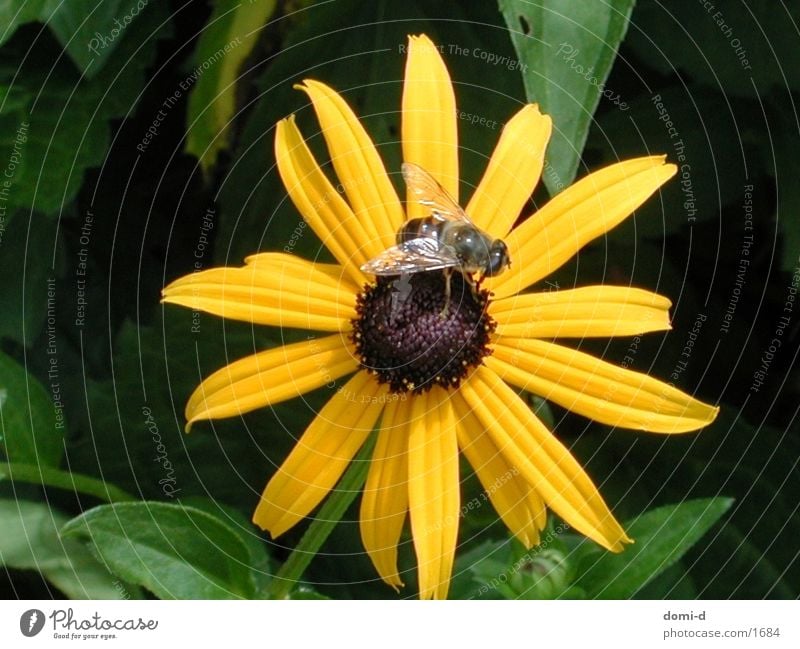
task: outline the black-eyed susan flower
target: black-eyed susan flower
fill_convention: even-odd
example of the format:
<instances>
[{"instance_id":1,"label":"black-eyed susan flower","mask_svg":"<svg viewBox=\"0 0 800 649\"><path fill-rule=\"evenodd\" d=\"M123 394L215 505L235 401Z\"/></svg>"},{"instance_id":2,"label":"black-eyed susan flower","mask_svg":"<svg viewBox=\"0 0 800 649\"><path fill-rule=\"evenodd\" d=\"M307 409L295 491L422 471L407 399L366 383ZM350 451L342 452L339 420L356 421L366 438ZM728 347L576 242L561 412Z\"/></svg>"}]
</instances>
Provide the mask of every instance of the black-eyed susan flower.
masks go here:
<instances>
[{"instance_id":1,"label":"black-eyed susan flower","mask_svg":"<svg viewBox=\"0 0 800 649\"><path fill-rule=\"evenodd\" d=\"M408 516L417 560L421 598L446 598L455 552L460 513L459 449L471 464L507 528L528 548L538 543L548 507L574 528L614 553L630 541L589 478L569 452L526 405L516 390L528 390L575 412L611 426L664 433L692 431L712 422L718 411L667 384L552 341L556 338L632 335L669 329L668 298L632 287L598 286L547 292L524 292L575 255L585 244L619 224L677 171L659 155L619 162L583 178L512 229L540 177L552 122L533 105L526 105L506 124L486 170L465 209L477 226L507 243L513 266L502 275L486 279L477 291L457 272L452 279L450 306L445 312L444 278L438 271L378 282L359 268L394 243L396 232L408 218L426 216L425 207L409 197L405 211L372 141L344 99L325 84L308 79L301 87L313 104L340 185L334 186L316 161L291 116L277 124L275 147L279 172L295 206L339 263L323 265L281 253L257 253L240 268L218 268L185 276L164 288L163 301L253 323L318 331L320 336L258 353L228 365L201 382L186 406L188 426L200 420L229 417L283 401L343 379L265 488L252 520L276 538L297 524L325 498L375 428L377 437L361 502L360 527L364 545L383 581L398 588L397 545ZM457 200L459 187L456 103L447 69L429 38L410 37L402 104L402 158L425 169Z\"/></svg>"}]
</instances>

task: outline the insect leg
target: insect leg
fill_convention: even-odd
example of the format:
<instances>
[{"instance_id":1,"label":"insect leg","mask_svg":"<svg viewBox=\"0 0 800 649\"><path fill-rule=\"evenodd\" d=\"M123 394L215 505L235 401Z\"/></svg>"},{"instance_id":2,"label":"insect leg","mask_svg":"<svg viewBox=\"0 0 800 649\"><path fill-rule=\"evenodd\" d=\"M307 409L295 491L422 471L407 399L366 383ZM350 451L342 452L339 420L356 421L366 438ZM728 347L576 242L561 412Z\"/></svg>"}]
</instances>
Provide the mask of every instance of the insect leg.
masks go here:
<instances>
[{"instance_id":1,"label":"insect leg","mask_svg":"<svg viewBox=\"0 0 800 649\"><path fill-rule=\"evenodd\" d=\"M449 309L449 304L451 296L451 280L453 269L451 268L447 268L443 271L445 282L445 301L444 306L440 314L440 319L445 319L448 313Z\"/></svg>"}]
</instances>

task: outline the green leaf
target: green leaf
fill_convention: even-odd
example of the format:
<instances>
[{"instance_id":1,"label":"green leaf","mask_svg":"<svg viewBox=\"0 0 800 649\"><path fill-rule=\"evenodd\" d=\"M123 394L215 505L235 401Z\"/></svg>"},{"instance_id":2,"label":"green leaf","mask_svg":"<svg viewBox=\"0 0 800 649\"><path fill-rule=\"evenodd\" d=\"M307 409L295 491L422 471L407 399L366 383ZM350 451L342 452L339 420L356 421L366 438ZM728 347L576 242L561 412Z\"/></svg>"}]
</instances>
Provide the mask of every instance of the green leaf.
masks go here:
<instances>
[{"instance_id":1,"label":"green leaf","mask_svg":"<svg viewBox=\"0 0 800 649\"><path fill-rule=\"evenodd\" d=\"M71 59L88 78L97 74L117 47L125 30L148 4L147 0L71 0L67 2L60 0L5 0L0 3L0 25L8 26L0 34L0 45L10 38L19 25L36 21L47 24Z\"/></svg>"},{"instance_id":2,"label":"green leaf","mask_svg":"<svg viewBox=\"0 0 800 649\"><path fill-rule=\"evenodd\" d=\"M89 78L96 76L120 43L125 32L148 4L147 0L105 0L101 2L94 0L48 0L42 13L42 21L47 23L69 56L82 72Z\"/></svg>"},{"instance_id":3,"label":"green leaf","mask_svg":"<svg viewBox=\"0 0 800 649\"><path fill-rule=\"evenodd\" d=\"M135 502L99 506L68 522L62 529L62 535L85 538L109 569L126 581L142 586L162 599L229 599L254 597L255 589L250 575L248 549L235 530L226 522L199 509L179 505L154 502Z\"/></svg>"},{"instance_id":4,"label":"green leaf","mask_svg":"<svg viewBox=\"0 0 800 649\"><path fill-rule=\"evenodd\" d=\"M725 513L734 502L729 498L718 497L710 499L688 500L679 504L661 507L645 513L624 525L628 535L636 541L619 554L591 550L582 556L578 571L577 585L585 589L589 598L624 599L633 597L639 590L681 558Z\"/></svg>"},{"instance_id":5,"label":"green leaf","mask_svg":"<svg viewBox=\"0 0 800 649\"><path fill-rule=\"evenodd\" d=\"M110 502L120 502L133 500L133 497L117 487L113 485L92 477L41 465L13 463L0 463L0 481L7 480L18 482L36 484L49 487L53 487L91 496Z\"/></svg>"},{"instance_id":6,"label":"green leaf","mask_svg":"<svg viewBox=\"0 0 800 649\"><path fill-rule=\"evenodd\" d=\"M10 38L19 26L26 23L38 20L42 11L43 6L47 0L0 0L0 45Z\"/></svg>"},{"instance_id":7,"label":"green leaf","mask_svg":"<svg viewBox=\"0 0 800 649\"><path fill-rule=\"evenodd\" d=\"M554 125L553 134L547 153L547 167L542 178L552 196L568 186L575 177L592 118L602 95L622 110L626 108L619 95L605 85L620 44L625 36L635 0L607 0L603 2L574 2L570 0L498 0L519 59L528 101L539 103L543 111L552 117Z\"/></svg>"},{"instance_id":8,"label":"green leaf","mask_svg":"<svg viewBox=\"0 0 800 649\"><path fill-rule=\"evenodd\" d=\"M199 159L202 167L207 170L214 164L219 150L227 147L230 137L230 123L236 111L236 94L240 68L254 47L264 24L275 8L275 0L264 0L246 3L235 0L217 0L214 10L198 43L194 58L194 72L200 75L191 93L188 105L188 131L186 143L187 151Z\"/></svg>"},{"instance_id":9,"label":"green leaf","mask_svg":"<svg viewBox=\"0 0 800 649\"><path fill-rule=\"evenodd\" d=\"M54 401L43 386L20 365L0 351L0 447L9 461L38 465L57 466L63 453L63 438L66 426L61 398L61 385L57 375L50 386Z\"/></svg>"},{"instance_id":10,"label":"green leaf","mask_svg":"<svg viewBox=\"0 0 800 649\"><path fill-rule=\"evenodd\" d=\"M239 511L209 498L191 496L180 500L184 504L199 509L215 517L224 519L230 526L235 527L239 538L247 547L249 554L249 562L251 577L258 592L266 588L274 573L271 564L271 559L267 551L267 546L252 522Z\"/></svg>"},{"instance_id":11,"label":"green leaf","mask_svg":"<svg viewBox=\"0 0 800 649\"><path fill-rule=\"evenodd\" d=\"M14 167L7 170L1 186L4 190L9 211L17 207L33 208L47 214L55 213L74 198L83 181L83 173L87 168L102 165L109 145L109 121L129 114L138 100L145 82L145 71L155 57L157 40L167 35L170 29L164 26L166 11L163 5L153 3L138 19L125 29L113 56L92 80L81 76L53 43L41 37L29 52L30 44L14 40L3 48L0 73L0 160L15 160ZM12 98L4 104L4 96Z\"/></svg>"},{"instance_id":12,"label":"green leaf","mask_svg":"<svg viewBox=\"0 0 800 649\"><path fill-rule=\"evenodd\" d=\"M103 565L87 552L83 544L75 540L59 538L58 530L69 519L66 515L43 504L24 501L0 500L0 528L3 532L0 536L0 564L13 569L36 570L68 597L74 599L114 599L138 597L136 589L114 578Z\"/></svg>"}]
</instances>

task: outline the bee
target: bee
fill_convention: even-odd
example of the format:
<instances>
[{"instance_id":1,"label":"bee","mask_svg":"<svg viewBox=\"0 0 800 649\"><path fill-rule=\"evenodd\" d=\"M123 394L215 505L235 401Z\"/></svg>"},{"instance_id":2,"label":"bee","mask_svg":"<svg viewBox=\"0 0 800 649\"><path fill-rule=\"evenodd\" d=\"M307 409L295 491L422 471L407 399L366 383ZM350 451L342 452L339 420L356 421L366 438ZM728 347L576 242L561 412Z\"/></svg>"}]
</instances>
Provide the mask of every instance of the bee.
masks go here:
<instances>
[{"instance_id":1,"label":"bee","mask_svg":"<svg viewBox=\"0 0 800 649\"><path fill-rule=\"evenodd\" d=\"M396 233L396 244L361 266L361 271L379 276L403 276L409 274L438 270L444 271L446 279L446 306L450 296L450 274L455 270L460 271L473 285L471 275L478 272L485 276L496 276L511 265L506 244L500 239L494 239L475 225L452 197L430 174L418 165L406 162L402 164L401 170L407 186L420 204L430 208L430 216L408 220Z\"/></svg>"}]
</instances>

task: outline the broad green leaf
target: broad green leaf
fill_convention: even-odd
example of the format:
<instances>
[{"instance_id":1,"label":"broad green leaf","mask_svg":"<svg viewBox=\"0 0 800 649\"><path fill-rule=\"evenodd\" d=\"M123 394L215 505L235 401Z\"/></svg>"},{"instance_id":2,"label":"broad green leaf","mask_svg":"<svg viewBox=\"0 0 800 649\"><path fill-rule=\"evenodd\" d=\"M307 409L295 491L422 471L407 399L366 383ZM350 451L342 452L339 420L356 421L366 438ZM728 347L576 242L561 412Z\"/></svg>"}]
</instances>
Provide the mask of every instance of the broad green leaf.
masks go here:
<instances>
[{"instance_id":1,"label":"broad green leaf","mask_svg":"<svg viewBox=\"0 0 800 649\"><path fill-rule=\"evenodd\" d=\"M98 479L76 473L40 465L0 462L0 481L7 480L22 483L37 484L48 487L53 487L95 497L108 502L118 502L134 500L132 496L115 486Z\"/></svg>"},{"instance_id":2,"label":"broad green leaf","mask_svg":"<svg viewBox=\"0 0 800 649\"><path fill-rule=\"evenodd\" d=\"M96 76L120 43L125 32L148 4L147 0L70 0L66 3L62 0L47 0L41 16L42 22L46 21L69 56L84 74L90 78Z\"/></svg>"},{"instance_id":3,"label":"broad green leaf","mask_svg":"<svg viewBox=\"0 0 800 649\"><path fill-rule=\"evenodd\" d=\"M267 552L267 547L261 535L252 522L239 511L208 498L200 497L189 497L181 500L183 504L199 509L215 517L223 520L237 532L238 536L248 549L250 572L256 589L259 593L266 587L273 574L270 557Z\"/></svg>"},{"instance_id":4,"label":"broad green leaf","mask_svg":"<svg viewBox=\"0 0 800 649\"><path fill-rule=\"evenodd\" d=\"M585 589L589 598L624 599L633 597L639 590L680 559L725 513L733 503L733 499L718 497L710 499L689 500L679 504L661 507L647 512L623 525L627 534L636 541L619 554L590 551L583 556L578 567L577 585Z\"/></svg>"},{"instance_id":5,"label":"broad green leaf","mask_svg":"<svg viewBox=\"0 0 800 649\"><path fill-rule=\"evenodd\" d=\"M113 577L103 565L87 552L84 545L79 541L59 538L58 529L67 522L68 518L64 513L50 508L44 504L19 500L0 500L0 529L4 530L0 536L0 565L13 569L36 570L68 597L72 599L114 599L138 597L138 590Z\"/></svg>"},{"instance_id":6,"label":"broad green leaf","mask_svg":"<svg viewBox=\"0 0 800 649\"><path fill-rule=\"evenodd\" d=\"M61 388L62 378L56 373L49 386L50 393L19 364L0 351L0 447L9 461L54 466L58 464L63 453L63 441L66 425Z\"/></svg>"},{"instance_id":7,"label":"broad green leaf","mask_svg":"<svg viewBox=\"0 0 800 649\"><path fill-rule=\"evenodd\" d=\"M142 586L162 599L229 599L254 597L255 589L250 574L248 549L235 530L226 522L199 509L155 502L134 502L99 506L70 521L62 529L62 535L79 537L86 540L110 570L126 581Z\"/></svg>"},{"instance_id":8,"label":"broad green leaf","mask_svg":"<svg viewBox=\"0 0 800 649\"><path fill-rule=\"evenodd\" d=\"M124 30L113 56L93 79L84 78L61 53L55 43L42 37L28 54L29 44L14 39L3 47L0 68L0 160L18 160L3 180L9 212L16 207L31 208L47 214L56 213L75 197L82 183L85 169L103 164L110 141L109 121L132 113L145 84L145 71L155 57L157 40L169 34L169 26L164 26L165 6L151 2L142 15ZM13 99L4 104L4 96Z\"/></svg>"},{"instance_id":9,"label":"broad green leaf","mask_svg":"<svg viewBox=\"0 0 800 649\"><path fill-rule=\"evenodd\" d=\"M0 27L0 45L12 36L17 27L22 24L35 21L47 24L72 60L87 77L93 77L98 73L119 44L125 31L147 5L147 0L34 0L1 0L0 5Z\"/></svg>"},{"instance_id":10,"label":"broad green leaf","mask_svg":"<svg viewBox=\"0 0 800 649\"><path fill-rule=\"evenodd\" d=\"M230 133L230 124L236 110L236 90L241 66L251 52L266 21L273 12L276 4L275 0L261 0L257 2L242 2L238 0L217 0L212 14L199 40L194 57L192 75L198 75L188 103L188 129L186 145L187 151L197 157L205 171L212 167L219 151L227 146Z\"/></svg>"},{"instance_id":11,"label":"broad green leaf","mask_svg":"<svg viewBox=\"0 0 800 649\"><path fill-rule=\"evenodd\" d=\"M659 575L658 579L653 579L636 593L636 599L654 600L679 599L698 599L699 595L691 577L688 572L684 561L678 561Z\"/></svg>"},{"instance_id":12,"label":"broad green leaf","mask_svg":"<svg viewBox=\"0 0 800 649\"><path fill-rule=\"evenodd\" d=\"M19 26L26 23L38 20L45 4L47 0L0 0L0 45L10 38Z\"/></svg>"},{"instance_id":13,"label":"broad green leaf","mask_svg":"<svg viewBox=\"0 0 800 649\"><path fill-rule=\"evenodd\" d=\"M519 59L528 100L540 104L542 111L553 117L553 135L547 153L547 164L542 179L552 196L571 184L575 177L592 118L602 96L624 111L626 107L623 97L605 85L619 47L625 35L635 0L605 0L601 2L575 2L571 0L498 0Z\"/></svg>"}]
</instances>

